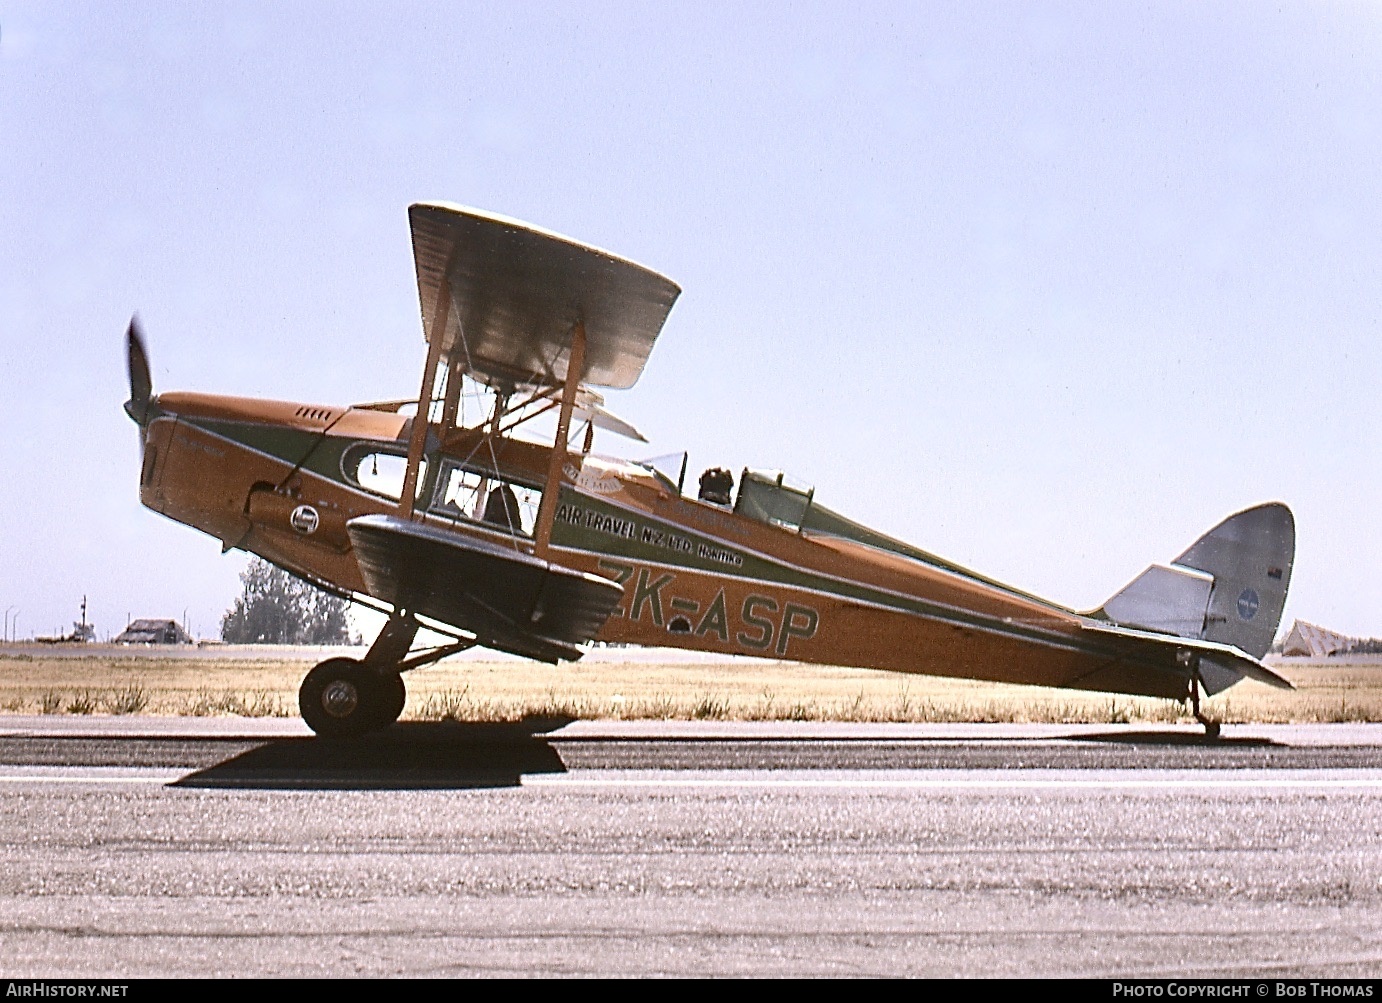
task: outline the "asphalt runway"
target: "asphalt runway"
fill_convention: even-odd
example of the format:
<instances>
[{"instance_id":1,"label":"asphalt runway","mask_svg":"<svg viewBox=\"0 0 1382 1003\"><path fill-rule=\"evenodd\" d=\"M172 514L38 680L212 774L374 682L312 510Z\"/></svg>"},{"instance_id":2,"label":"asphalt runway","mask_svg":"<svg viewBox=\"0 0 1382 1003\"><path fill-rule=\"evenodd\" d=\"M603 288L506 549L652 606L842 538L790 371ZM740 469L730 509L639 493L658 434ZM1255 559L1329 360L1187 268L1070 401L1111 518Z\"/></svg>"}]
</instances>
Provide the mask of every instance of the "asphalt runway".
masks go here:
<instances>
[{"instance_id":1,"label":"asphalt runway","mask_svg":"<svg viewBox=\"0 0 1382 1003\"><path fill-rule=\"evenodd\" d=\"M341 975L841 975L1377 978L1382 966L1382 725L1228 726L1221 741L1205 743L1194 729L1109 726L724 724L527 722L521 725L402 724L359 744L317 741L295 720L0 717L0 968L6 977Z\"/></svg>"}]
</instances>

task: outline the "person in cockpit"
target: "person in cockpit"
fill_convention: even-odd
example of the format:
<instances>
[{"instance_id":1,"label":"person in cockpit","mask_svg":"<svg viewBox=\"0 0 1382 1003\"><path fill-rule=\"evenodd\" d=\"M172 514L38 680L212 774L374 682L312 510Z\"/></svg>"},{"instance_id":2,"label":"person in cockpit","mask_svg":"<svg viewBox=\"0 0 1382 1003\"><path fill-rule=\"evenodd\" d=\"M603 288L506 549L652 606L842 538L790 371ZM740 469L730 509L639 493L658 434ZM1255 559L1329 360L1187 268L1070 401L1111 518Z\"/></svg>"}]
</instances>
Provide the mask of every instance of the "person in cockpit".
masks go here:
<instances>
[{"instance_id":1,"label":"person in cockpit","mask_svg":"<svg viewBox=\"0 0 1382 1003\"><path fill-rule=\"evenodd\" d=\"M482 521L506 528L515 533L523 533L523 529L518 501L514 492L508 484L500 483L490 490L482 517Z\"/></svg>"},{"instance_id":2,"label":"person in cockpit","mask_svg":"<svg viewBox=\"0 0 1382 1003\"><path fill-rule=\"evenodd\" d=\"M734 485L733 475L726 468L709 468L700 476L698 499L704 501L719 505L727 506L731 505L731 498Z\"/></svg>"}]
</instances>

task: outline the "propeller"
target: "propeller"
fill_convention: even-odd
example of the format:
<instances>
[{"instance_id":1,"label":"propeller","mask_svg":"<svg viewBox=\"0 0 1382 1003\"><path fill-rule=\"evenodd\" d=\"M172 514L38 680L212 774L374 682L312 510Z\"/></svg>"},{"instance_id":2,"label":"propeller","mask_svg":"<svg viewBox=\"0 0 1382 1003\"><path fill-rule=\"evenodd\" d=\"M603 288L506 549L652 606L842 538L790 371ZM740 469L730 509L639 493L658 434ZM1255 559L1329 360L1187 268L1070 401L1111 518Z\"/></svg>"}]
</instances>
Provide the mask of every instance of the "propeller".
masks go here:
<instances>
[{"instance_id":1,"label":"propeller","mask_svg":"<svg viewBox=\"0 0 1382 1003\"><path fill-rule=\"evenodd\" d=\"M127 357L131 399L125 404L126 413L141 426L146 423L152 394L152 381L146 348L137 313L131 319L127 332Z\"/></svg>"}]
</instances>

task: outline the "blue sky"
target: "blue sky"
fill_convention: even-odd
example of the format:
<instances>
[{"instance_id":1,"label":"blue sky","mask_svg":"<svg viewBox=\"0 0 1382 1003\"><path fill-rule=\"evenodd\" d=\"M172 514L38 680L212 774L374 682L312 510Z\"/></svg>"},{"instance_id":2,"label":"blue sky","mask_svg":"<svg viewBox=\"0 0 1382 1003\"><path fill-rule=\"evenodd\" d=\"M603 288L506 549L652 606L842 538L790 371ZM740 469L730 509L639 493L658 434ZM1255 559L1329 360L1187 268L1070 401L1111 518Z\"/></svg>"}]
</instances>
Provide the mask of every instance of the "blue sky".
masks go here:
<instances>
[{"instance_id":1,"label":"blue sky","mask_svg":"<svg viewBox=\"0 0 1382 1003\"><path fill-rule=\"evenodd\" d=\"M411 201L442 198L528 220L656 267L684 287L642 382L608 401L654 439L648 453L690 449L692 466L777 467L814 486L822 503L978 570L1074 606L1095 606L1152 561L1167 561L1221 517L1261 500L1286 500L1298 517L1297 563L1288 613L1351 633L1382 634L1382 536L1377 529L1382 258L1382 11L1370 4L568 4L123 4L0 3L0 417L7 432L0 496L0 608L17 605L23 635L65 629L85 592L101 634L122 629L127 615L186 615L199 634L214 634L246 558L138 506L136 433L119 409L127 394L121 334L135 309L147 326L156 386L336 403L414 395L424 354L405 212Z\"/></svg>"}]
</instances>

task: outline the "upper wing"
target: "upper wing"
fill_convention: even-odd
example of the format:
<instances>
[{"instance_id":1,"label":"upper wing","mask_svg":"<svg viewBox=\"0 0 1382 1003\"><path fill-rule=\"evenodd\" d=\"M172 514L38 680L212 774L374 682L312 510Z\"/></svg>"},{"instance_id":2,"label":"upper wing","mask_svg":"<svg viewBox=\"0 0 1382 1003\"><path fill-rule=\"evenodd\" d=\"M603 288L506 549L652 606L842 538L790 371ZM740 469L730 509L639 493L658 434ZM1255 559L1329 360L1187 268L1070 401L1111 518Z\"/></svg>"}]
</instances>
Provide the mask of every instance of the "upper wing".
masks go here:
<instances>
[{"instance_id":1,"label":"upper wing","mask_svg":"<svg viewBox=\"0 0 1382 1003\"><path fill-rule=\"evenodd\" d=\"M566 380L571 328L579 321L585 324L587 343L584 383L624 389L634 384L681 289L668 278L616 255L512 219L445 203L419 203L410 207L409 214L425 335L429 341L444 279L451 293L442 349L449 358L458 355L469 374L498 383L552 385Z\"/></svg>"}]
</instances>

